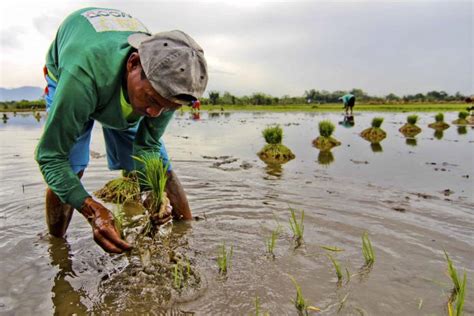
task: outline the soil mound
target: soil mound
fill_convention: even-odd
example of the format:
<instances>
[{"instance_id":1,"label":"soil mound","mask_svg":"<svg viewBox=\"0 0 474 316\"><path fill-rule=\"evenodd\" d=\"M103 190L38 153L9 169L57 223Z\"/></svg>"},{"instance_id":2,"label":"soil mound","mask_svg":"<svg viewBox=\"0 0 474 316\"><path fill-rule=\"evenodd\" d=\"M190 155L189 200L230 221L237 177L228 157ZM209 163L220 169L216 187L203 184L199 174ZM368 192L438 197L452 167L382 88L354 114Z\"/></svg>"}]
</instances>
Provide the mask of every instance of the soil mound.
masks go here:
<instances>
[{"instance_id":1,"label":"soil mound","mask_svg":"<svg viewBox=\"0 0 474 316\"><path fill-rule=\"evenodd\" d=\"M282 164L287 162L295 158L295 156L289 148L282 144L266 144L261 151L256 154L262 159L262 160L268 164Z\"/></svg>"},{"instance_id":2,"label":"soil mound","mask_svg":"<svg viewBox=\"0 0 474 316\"><path fill-rule=\"evenodd\" d=\"M406 123L406 124L402 126L399 130L405 137L413 137L420 133L421 132L421 128L413 124Z\"/></svg>"},{"instance_id":3,"label":"soil mound","mask_svg":"<svg viewBox=\"0 0 474 316\"><path fill-rule=\"evenodd\" d=\"M378 143L384 139L386 138L386 132L380 128L371 127L364 130L360 134L363 138L372 143Z\"/></svg>"},{"instance_id":4,"label":"soil mound","mask_svg":"<svg viewBox=\"0 0 474 316\"><path fill-rule=\"evenodd\" d=\"M427 126L436 130L444 130L449 128L449 124L448 124L444 122L435 122L430 124Z\"/></svg>"},{"instance_id":5,"label":"soil mound","mask_svg":"<svg viewBox=\"0 0 474 316\"><path fill-rule=\"evenodd\" d=\"M320 136L313 140L313 144L314 146L322 151L328 151L334 147L341 145L341 142L332 137L326 137Z\"/></svg>"}]
</instances>

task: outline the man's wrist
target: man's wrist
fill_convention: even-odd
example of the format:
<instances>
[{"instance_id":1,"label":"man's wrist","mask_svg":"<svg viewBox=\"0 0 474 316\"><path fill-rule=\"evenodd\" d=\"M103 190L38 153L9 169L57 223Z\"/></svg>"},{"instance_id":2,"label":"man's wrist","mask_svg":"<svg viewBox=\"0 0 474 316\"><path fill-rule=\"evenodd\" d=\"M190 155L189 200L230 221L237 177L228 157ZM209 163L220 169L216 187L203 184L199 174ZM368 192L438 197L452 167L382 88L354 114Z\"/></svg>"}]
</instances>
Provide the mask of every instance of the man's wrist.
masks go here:
<instances>
[{"instance_id":1,"label":"man's wrist","mask_svg":"<svg viewBox=\"0 0 474 316\"><path fill-rule=\"evenodd\" d=\"M82 215L88 219L93 219L95 216L94 210L90 205L90 204L95 201L89 196L84 201L79 211Z\"/></svg>"}]
</instances>

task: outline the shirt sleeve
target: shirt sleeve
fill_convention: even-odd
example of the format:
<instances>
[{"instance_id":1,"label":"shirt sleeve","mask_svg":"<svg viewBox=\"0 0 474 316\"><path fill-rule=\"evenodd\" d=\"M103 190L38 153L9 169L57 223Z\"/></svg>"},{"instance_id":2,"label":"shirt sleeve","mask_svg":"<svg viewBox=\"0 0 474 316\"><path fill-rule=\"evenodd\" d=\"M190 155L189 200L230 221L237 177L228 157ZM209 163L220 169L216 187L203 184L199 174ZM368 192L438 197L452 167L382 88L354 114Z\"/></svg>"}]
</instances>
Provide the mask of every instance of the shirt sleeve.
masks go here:
<instances>
[{"instance_id":1,"label":"shirt sleeve","mask_svg":"<svg viewBox=\"0 0 474 316\"><path fill-rule=\"evenodd\" d=\"M49 113L43 134L36 149L35 157L45 180L50 189L59 197L62 202L67 203L78 209L81 207L85 199L90 196L82 185L79 179L72 169L69 162L69 154L76 140L81 134L95 109L97 102L97 95L93 89L93 82L86 76L80 80L66 70L63 70L60 77L53 102L52 109Z\"/></svg>"}]
</instances>

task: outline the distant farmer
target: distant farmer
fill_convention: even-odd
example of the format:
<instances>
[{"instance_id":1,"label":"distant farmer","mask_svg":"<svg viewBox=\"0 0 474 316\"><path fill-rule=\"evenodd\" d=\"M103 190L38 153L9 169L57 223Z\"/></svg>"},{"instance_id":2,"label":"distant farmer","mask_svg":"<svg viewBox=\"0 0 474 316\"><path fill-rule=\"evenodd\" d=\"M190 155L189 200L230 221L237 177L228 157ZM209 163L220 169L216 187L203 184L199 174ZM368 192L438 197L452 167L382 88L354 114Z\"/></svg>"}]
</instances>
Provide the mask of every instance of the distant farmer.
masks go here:
<instances>
[{"instance_id":1,"label":"distant farmer","mask_svg":"<svg viewBox=\"0 0 474 316\"><path fill-rule=\"evenodd\" d=\"M80 180L89 162L89 146L94 120L101 123L105 140L108 165L111 170L123 170L127 171L142 170L143 166L131 157L154 152L167 163L168 156L161 138L175 110L201 97L207 84L207 67L202 48L188 35L181 31L162 32L152 35L142 23L127 13L112 9L86 8L70 14L60 27L46 57L45 76L48 86L46 100L48 115L43 134L37 147L35 156L48 187L46 194L46 217L49 231L53 236L61 237L65 235L74 209L78 210L91 224L95 241L106 251L120 253L132 247L121 239L115 228L112 213L92 197L84 188ZM170 202L167 216L188 219L192 218L187 198L177 177L170 167L166 189Z\"/></svg>"},{"instance_id":2,"label":"distant farmer","mask_svg":"<svg viewBox=\"0 0 474 316\"><path fill-rule=\"evenodd\" d=\"M195 110L200 111L200 108L201 104L199 100L196 100L192 102L192 109Z\"/></svg>"},{"instance_id":3,"label":"distant farmer","mask_svg":"<svg viewBox=\"0 0 474 316\"><path fill-rule=\"evenodd\" d=\"M350 111L350 115L353 115L353 108L355 104L355 96L352 94L349 93L339 98L339 100L342 100L344 105L345 113L347 115L349 115L349 109Z\"/></svg>"}]
</instances>

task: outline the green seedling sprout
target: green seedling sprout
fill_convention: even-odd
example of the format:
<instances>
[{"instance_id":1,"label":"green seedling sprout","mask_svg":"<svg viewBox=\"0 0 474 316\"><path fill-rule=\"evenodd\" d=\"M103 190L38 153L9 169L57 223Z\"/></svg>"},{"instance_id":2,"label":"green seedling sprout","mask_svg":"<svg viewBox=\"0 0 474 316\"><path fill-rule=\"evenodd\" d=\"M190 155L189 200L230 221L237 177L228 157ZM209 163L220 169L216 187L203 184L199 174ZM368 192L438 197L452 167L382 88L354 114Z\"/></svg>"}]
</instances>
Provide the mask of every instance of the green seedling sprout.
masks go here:
<instances>
[{"instance_id":1,"label":"green seedling sprout","mask_svg":"<svg viewBox=\"0 0 474 316\"><path fill-rule=\"evenodd\" d=\"M117 230L123 238L123 225L125 213L124 212L121 208L117 206L113 209L112 213L114 220L115 226Z\"/></svg>"},{"instance_id":2,"label":"green seedling sprout","mask_svg":"<svg viewBox=\"0 0 474 316\"><path fill-rule=\"evenodd\" d=\"M457 271L453 264L452 260L450 258L445 250L444 251L445 255L448 266L448 273L452 281L454 288L453 286L453 291L454 293L458 293L461 287L461 284L459 280Z\"/></svg>"},{"instance_id":3,"label":"green seedling sprout","mask_svg":"<svg viewBox=\"0 0 474 316\"><path fill-rule=\"evenodd\" d=\"M255 299L255 316L260 316L260 315L264 316L268 316L271 315L267 312L261 312L260 309L260 301L258 296L256 296Z\"/></svg>"},{"instance_id":4,"label":"green seedling sprout","mask_svg":"<svg viewBox=\"0 0 474 316\"><path fill-rule=\"evenodd\" d=\"M176 289L180 289L183 285L184 277L183 268L180 262L178 262L174 265L173 274L174 286Z\"/></svg>"},{"instance_id":5,"label":"green seedling sprout","mask_svg":"<svg viewBox=\"0 0 474 316\"><path fill-rule=\"evenodd\" d=\"M374 128L380 128L384 120L384 118L382 117L374 117L372 121L371 126Z\"/></svg>"},{"instance_id":6,"label":"green seedling sprout","mask_svg":"<svg viewBox=\"0 0 474 316\"><path fill-rule=\"evenodd\" d=\"M272 255L273 259L275 257L274 250L276 245L276 241L279 236L281 232L281 227L279 224L272 232L269 238L265 240L266 249L268 253Z\"/></svg>"},{"instance_id":7,"label":"green seedling sprout","mask_svg":"<svg viewBox=\"0 0 474 316\"><path fill-rule=\"evenodd\" d=\"M463 311L465 299L466 286L467 282L467 276L465 271L464 274L462 281L461 281L458 273L452 261L446 251L444 250L445 255L448 266L448 275L452 281L453 285L452 293L448 301L447 306L449 316L459 316L463 315Z\"/></svg>"},{"instance_id":8,"label":"green seedling sprout","mask_svg":"<svg viewBox=\"0 0 474 316\"><path fill-rule=\"evenodd\" d=\"M324 121L320 121L318 126L319 128L319 132L322 137L331 137L331 136L335 129L335 126L331 121L327 120L322 120Z\"/></svg>"},{"instance_id":9,"label":"green seedling sprout","mask_svg":"<svg viewBox=\"0 0 474 316\"><path fill-rule=\"evenodd\" d=\"M290 226L291 229L293 233L293 237L296 241L297 245L296 248L300 246L303 239L304 227L304 210L302 210L301 215L301 219L298 223L296 216L295 210L290 207L291 216L289 220Z\"/></svg>"},{"instance_id":10,"label":"green seedling sprout","mask_svg":"<svg viewBox=\"0 0 474 316\"><path fill-rule=\"evenodd\" d=\"M417 123L418 119L418 115L414 114L410 115L408 115L407 118L407 123L413 125L415 125Z\"/></svg>"},{"instance_id":11,"label":"green seedling sprout","mask_svg":"<svg viewBox=\"0 0 474 316\"><path fill-rule=\"evenodd\" d=\"M312 306L309 306L309 304L302 294L302 290L300 286L295 279L291 276L290 277L296 289L296 298L291 300L293 303L295 307L298 311L300 315L308 315L308 311L320 311L320 309L316 307Z\"/></svg>"},{"instance_id":12,"label":"green seedling sprout","mask_svg":"<svg viewBox=\"0 0 474 316\"><path fill-rule=\"evenodd\" d=\"M265 140L268 144L282 144L283 132L282 128L278 125L272 125L274 126L269 126L262 131L262 134Z\"/></svg>"},{"instance_id":13,"label":"green seedling sprout","mask_svg":"<svg viewBox=\"0 0 474 316\"><path fill-rule=\"evenodd\" d=\"M334 258L329 254L327 254L328 257L332 262L335 268L337 277L339 282L342 280L342 275L340 263Z\"/></svg>"},{"instance_id":14,"label":"green seedling sprout","mask_svg":"<svg viewBox=\"0 0 474 316\"><path fill-rule=\"evenodd\" d=\"M230 247L230 251L228 252L225 245L225 241L220 248L217 259L217 263L218 265L220 274L225 275L226 275L231 265L231 260L233 256L233 246Z\"/></svg>"},{"instance_id":15,"label":"green seedling sprout","mask_svg":"<svg viewBox=\"0 0 474 316\"><path fill-rule=\"evenodd\" d=\"M344 249L336 247L337 246L321 246L321 248L322 248L329 251L338 252L344 251Z\"/></svg>"},{"instance_id":16,"label":"green seedling sprout","mask_svg":"<svg viewBox=\"0 0 474 316\"><path fill-rule=\"evenodd\" d=\"M364 232L362 236L362 250L365 261L367 266L372 266L375 261L375 254L371 243L369 237L368 232Z\"/></svg>"}]
</instances>

